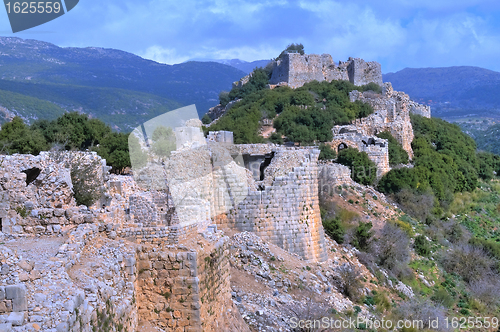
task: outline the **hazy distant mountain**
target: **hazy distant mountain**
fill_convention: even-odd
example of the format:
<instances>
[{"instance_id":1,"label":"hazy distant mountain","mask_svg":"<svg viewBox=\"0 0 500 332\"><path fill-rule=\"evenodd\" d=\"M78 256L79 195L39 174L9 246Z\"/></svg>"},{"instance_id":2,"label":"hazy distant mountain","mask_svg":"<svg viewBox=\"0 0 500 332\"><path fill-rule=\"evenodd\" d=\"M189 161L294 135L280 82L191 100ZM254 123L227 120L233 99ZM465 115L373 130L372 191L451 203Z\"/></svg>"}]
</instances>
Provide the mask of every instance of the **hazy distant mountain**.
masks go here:
<instances>
[{"instance_id":1,"label":"hazy distant mountain","mask_svg":"<svg viewBox=\"0 0 500 332\"><path fill-rule=\"evenodd\" d=\"M160 114L183 105L196 104L199 114L204 114L208 108L217 104L219 91L231 89L232 82L239 80L246 73L230 66L212 62L190 62L174 65L160 64L123 51L98 48L61 48L49 43L33 40L0 37L0 114L0 121L15 114L21 115L24 119L54 118L67 110L79 110L101 119L122 129L129 129Z\"/></svg>"},{"instance_id":2,"label":"hazy distant mountain","mask_svg":"<svg viewBox=\"0 0 500 332\"><path fill-rule=\"evenodd\" d=\"M231 66L240 70L248 74L258 67L264 67L272 60L258 60L250 62L238 59L208 59L199 58L191 60L193 61L215 62Z\"/></svg>"},{"instance_id":3,"label":"hazy distant mountain","mask_svg":"<svg viewBox=\"0 0 500 332\"><path fill-rule=\"evenodd\" d=\"M442 117L461 116L469 114L486 115L490 114L500 115L500 73L490 70L477 67L463 66L459 67L433 68L406 68L400 71L383 75L384 82L391 82L395 90L403 91L409 94L412 99L431 105L433 115Z\"/></svg>"}]
</instances>

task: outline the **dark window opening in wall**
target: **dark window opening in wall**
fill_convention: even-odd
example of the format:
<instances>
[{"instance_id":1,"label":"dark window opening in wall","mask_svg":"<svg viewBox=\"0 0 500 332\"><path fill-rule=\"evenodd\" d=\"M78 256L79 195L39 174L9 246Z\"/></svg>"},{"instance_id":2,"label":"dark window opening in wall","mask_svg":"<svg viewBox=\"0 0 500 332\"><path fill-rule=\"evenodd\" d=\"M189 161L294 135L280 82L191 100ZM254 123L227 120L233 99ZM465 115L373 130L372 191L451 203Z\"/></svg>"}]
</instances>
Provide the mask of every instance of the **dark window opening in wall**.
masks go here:
<instances>
[{"instance_id":1,"label":"dark window opening in wall","mask_svg":"<svg viewBox=\"0 0 500 332\"><path fill-rule=\"evenodd\" d=\"M274 152L263 155L249 155L247 154L243 155L244 166L251 172L253 177L255 181L262 181L264 178L264 172L271 162L274 156Z\"/></svg>"},{"instance_id":2,"label":"dark window opening in wall","mask_svg":"<svg viewBox=\"0 0 500 332\"><path fill-rule=\"evenodd\" d=\"M26 174L26 186L27 186L37 179L37 178L41 172L42 171L38 168L35 167L33 168L28 169L21 171Z\"/></svg>"},{"instance_id":3,"label":"dark window opening in wall","mask_svg":"<svg viewBox=\"0 0 500 332\"><path fill-rule=\"evenodd\" d=\"M264 191L265 190L265 186L263 184L259 184L258 187L258 191Z\"/></svg>"},{"instance_id":4,"label":"dark window opening in wall","mask_svg":"<svg viewBox=\"0 0 500 332\"><path fill-rule=\"evenodd\" d=\"M265 176L264 172L265 170L270 164L274 156L274 152L265 155L265 158L263 162L261 163L260 168L260 181L264 180L264 176Z\"/></svg>"},{"instance_id":5,"label":"dark window opening in wall","mask_svg":"<svg viewBox=\"0 0 500 332\"><path fill-rule=\"evenodd\" d=\"M348 148L347 144L343 143L339 144L338 148L338 152L339 152L344 149L347 149Z\"/></svg>"},{"instance_id":6,"label":"dark window opening in wall","mask_svg":"<svg viewBox=\"0 0 500 332\"><path fill-rule=\"evenodd\" d=\"M3 231L2 225L3 226L2 218L0 218L0 232L4 232Z\"/></svg>"}]
</instances>

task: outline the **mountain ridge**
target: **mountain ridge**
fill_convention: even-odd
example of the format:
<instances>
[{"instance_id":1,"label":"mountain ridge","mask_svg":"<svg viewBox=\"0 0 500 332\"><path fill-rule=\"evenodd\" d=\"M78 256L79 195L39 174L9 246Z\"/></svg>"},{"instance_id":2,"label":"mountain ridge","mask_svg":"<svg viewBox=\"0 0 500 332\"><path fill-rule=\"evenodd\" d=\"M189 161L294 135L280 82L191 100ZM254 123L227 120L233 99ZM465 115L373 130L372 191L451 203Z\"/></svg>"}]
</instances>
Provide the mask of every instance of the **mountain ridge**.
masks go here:
<instances>
[{"instance_id":1,"label":"mountain ridge","mask_svg":"<svg viewBox=\"0 0 500 332\"><path fill-rule=\"evenodd\" d=\"M129 125L119 124L120 129L128 130L157 115L157 111L149 114L147 103L165 104L163 112L186 105L196 104L200 116L217 104L219 91L230 89L233 82L245 75L242 71L227 65L216 63L191 62L173 65L161 64L121 50L93 47L82 48L70 47L62 48L50 43L9 37L0 37L0 83L5 91L21 93L15 89L16 83L25 83L23 94L31 96L39 89L46 89L47 85L68 91L67 93L48 99L44 96L35 97L50 102L69 111L82 107L77 95L72 94L70 87L91 91L95 89L94 93L103 97L103 101L115 100L114 95L121 95L120 104L137 102L144 106L140 110L142 117L137 117ZM108 124L114 125L116 121L123 123L123 119L113 120L108 111L102 113L105 107L113 108L113 104L102 103L93 108L83 107L82 112L87 113L99 118L101 114L108 117ZM115 109L120 114L138 111L135 106ZM19 110L19 115L26 119L30 117ZM123 90L128 91L132 97L128 100ZM71 102L61 102L69 98ZM43 118L43 114L38 115Z\"/></svg>"},{"instance_id":2,"label":"mountain ridge","mask_svg":"<svg viewBox=\"0 0 500 332\"><path fill-rule=\"evenodd\" d=\"M500 72L473 66L453 66L451 67L423 68L406 68L397 72L384 74L383 78L385 82L391 82L394 89L406 92L412 99L432 106L434 116L463 116L471 113L482 114L493 111L497 114L500 110L500 99L497 95L500 90Z\"/></svg>"}]
</instances>

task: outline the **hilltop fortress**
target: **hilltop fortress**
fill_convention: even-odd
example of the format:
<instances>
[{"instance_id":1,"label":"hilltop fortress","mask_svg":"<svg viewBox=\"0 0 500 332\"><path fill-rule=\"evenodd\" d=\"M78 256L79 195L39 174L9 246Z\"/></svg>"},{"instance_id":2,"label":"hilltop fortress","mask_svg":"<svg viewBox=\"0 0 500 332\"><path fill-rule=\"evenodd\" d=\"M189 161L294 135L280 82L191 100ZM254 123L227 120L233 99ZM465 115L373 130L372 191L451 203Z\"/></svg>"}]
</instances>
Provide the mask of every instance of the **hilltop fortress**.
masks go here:
<instances>
[{"instance_id":1,"label":"hilltop fortress","mask_svg":"<svg viewBox=\"0 0 500 332\"><path fill-rule=\"evenodd\" d=\"M314 80L319 81L345 80L359 86L373 82L380 85L382 84L382 76L381 65L376 62L367 62L358 58L349 58L348 61L335 64L331 55L327 54L318 55L314 54L285 53L282 58L274 62L272 75L269 84L276 85L285 83L292 88L298 88L306 83Z\"/></svg>"},{"instance_id":2,"label":"hilltop fortress","mask_svg":"<svg viewBox=\"0 0 500 332\"><path fill-rule=\"evenodd\" d=\"M350 100L354 102L358 100L369 104L374 108L374 113L365 118L355 120L352 124L345 126L336 126L332 129L334 137L330 145L337 150L348 147L354 147L367 153L371 160L377 164L379 177L389 171L388 145L387 141L376 137L379 132L388 131L394 136L412 159L413 153L411 146L413 139L413 132L410 119L410 114L417 114L430 118L431 114L431 107L413 102L407 94L393 90L391 83L383 83L381 65L374 61L368 62L358 58L350 58L346 61L341 61L337 64L332 60L332 56L328 54L318 55L314 54L284 53L281 59L272 62L272 72L268 88L272 89L278 86L288 86L292 88L298 88L311 81L320 81L346 80L358 86L374 83L382 87L382 94L371 91L362 92L354 90L350 94ZM226 108L216 107L210 110L219 117L233 105L229 104ZM240 87L248 82L249 75L232 85Z\"/></svg>"},{"instance_id":3,"label":"hilltop fortress","mask_svg":"<svg viewBox=\"0 0 500 332\"><path fill-rule=\"evenodd\" d=\"M205 139L200 121L183 117L187 113L182 110L168 113L175 141L168 157L161 160L149 154L146 165L134 166L134 177L111 175L105 161L94 153L74 152L42 153L38 156L24 155L2 156L0 162L0 239L8 245L0 245L0 327L21 332L37 324L42 331L92 331L92 326L110 326L116 330L140 331L139 322L147 322L166 331L250 331L232 300L230 238L223 232L249 232L306 262L320 266L326 275L331 271L319 205L319 186L324 184L322 177L328 177L329 187L350 182L350 169L336 164L318 166L319 150L314 147L288 147L271 144L233 144L232 132L211 132ZM275 63L271 84L298 87L312 80L347 79L358 85L373 82L382 85L382 93L351 91L350 100L360 100L373 106L375 113L350 125L332 127L334 138L330 143L336 150L351 146L366 152L379 166L379 176L389 170L387 141L373 135L388 129L411 155L412 130L409 115L412 111L430 117L430 108L412 102L406 94L393 91L390 83L382 84L379 64L356 59L335 65L329 56L286 54L282 60ZM75 167L86 170L80 176L91 176L90 186L101 189L102 196L90 207L76 204ZM134 131L146 152L155 127L163 122L157 117ZM283 276L272 286L281 293L289 285L291 276ZM254 242L241 243L242 253L255 246ZM329 285L319 292L333 293ZM263 280L271 276L257 276Z\"/></svg>"}]
</instances>

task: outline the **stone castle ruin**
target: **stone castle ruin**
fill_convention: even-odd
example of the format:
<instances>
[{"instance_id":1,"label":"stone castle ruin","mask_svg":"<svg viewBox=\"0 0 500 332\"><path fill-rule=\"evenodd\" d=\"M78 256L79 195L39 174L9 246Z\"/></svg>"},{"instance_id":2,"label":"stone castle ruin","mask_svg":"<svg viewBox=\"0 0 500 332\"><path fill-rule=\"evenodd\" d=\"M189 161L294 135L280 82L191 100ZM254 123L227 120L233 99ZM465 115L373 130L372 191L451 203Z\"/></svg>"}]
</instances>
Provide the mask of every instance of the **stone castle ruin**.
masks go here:
<instances>
[{"instance_id":1,"label":"stone castle ruin","mask_svg":"<svg viewBox=\"0 0 500 332\"><path fill-rule=\"evenodd\" d=\"M367 62L358 58L350 58L345 62L340 61L338 65L334 63L331 55L327 54L318 55L314 54L284 53L283 58L278 60L273 63L273 72L270 80L270 84L275 85L286 85L292 88L297 88L307 83L315 80L320 82L322 81L345 80L359 86L373 82L380 85L382 84L382 75L380 63L374 62Z\"/></svg>"},{"instance_id":2,"label":"stone castle ruin","mask_svg":"<svg viewBox=\"0 0 500 332\"><path fill-rule=\"evenodd\" d=\"M410 113L418 114L427 117L431 116L430 107L413 102L406 93L394 91L391 84L382 82L382 75L380 63L375 62L367 62L358 58L350 58L345 62L340 61L338 65L333 62L331 55L325 54L321 55L292 53L285 53L283 58L274 62L272 74L270 81L271 87L278 85L286 85L293 88L297 88L312 80L330 82L334 80L345 80L359 86L371 83L376 83L382 87L382 94L371 91L362 92L354 90L349 94L352 102L359 100L369 104L373 107L374 113L365 118L356 120L353 124L345 126L337 126L332 129L334 137L330 145L337 150L346 147L354 147L367 153L371 160L377 164L379 177L390 171L387 142L376 137L379 132L389 131L403 147L412 159L413 153L411 147L413 132L410 119Z\"/></svg>"},{"instance_id":3,"label":"stone castle ruin","mask_svg":"<svg viewBox=\"0 0 500 332\"><path fill-rule=\"evenodd\" d=\"M220 229L232 232L248 231L308 262L321 263L328 259L319 205L319 177L326 172L337 183L349 183L350 170L343 166L318 166L319 150L314 147L288 147L271 144L234 144L232 132L210 132L205 140L201 127L195 107L186 107L168 113L143 124L132 133L139 141L145 160L137 160L132 150L133 176L110 175L106 162L93 152L43 152L38 156L24 155L0 156L0 237L7 245L0 245L0 327L24 329L28 323L52 331L91 331L93 326L106 323L118 330L138 331L140 322L146 321L162 329L180 331L249 331L231 298L228 238ZM389 170L387 141L373 136L387 129L411 152L411 134L410 111L430 117L430 109L412 102L405 93L395 92L386 82L382 94L353 91L350 99L371 103L375 113L350 125L333 128L334 138L330 144L337 149L353 146L367 153L379 166L379 176ZM355 59L334 66L330 56L288 54L275 67L274 82L297 87L313 79L350 79L354 84L381 83L380 65ZM85 168L85 181L103 194L92 206L77 205L75 198L78 188L74 172ZM160 156L152 153L154 132L161 124L172 128L167 154ZM30 245L28 253L14 249Z\"/></svg>"},{"instance_id":4,"label":"stone castle ruin","mask_svg":"<svg viewBox=\"0 0 500 332\"><path fill-rule=\"evenodd\" d=\"M413 137L413 132L410 119L410 114L417 114L426 117L431 117L430 107L414 102L403 92L394 91L390 83L383 83L381 65L376 62L368 62L358 58L350 58L346 61L334 62L331 55L327 54L318 55L314 54L284 53L283 57L273 62L269 88L285 85L295 89L311 81L322 81L345 80L359 86L371 83L376 83L382 87L382 93L378 94L372 91L361 92L356 90L350 93L350 100L353 102L357 100L370 104L375 112L366 118L355 120L352 124L345 126L337 126L332 129L334 137L330 145L336 149L344 147L354 147L367 153L371 160L377 164L379 177L390 171L387 142L376 137L379 132L388 131L394 136L412 159L413 155L411 144ZM224 114L234 104L234 100L225 107L218 105L209 111L210 116L216 119ZM240 87L248 82L250 76L246 76L239 81L234 83L233 86Z\"/></svg>"},{"instance_id":5,"label":"stone castle ruin","mask_svg":"<svg viewBox=\"0 0 500 332\"><path fill-rule=\"evenodd\" d=\"M148 154L148 165L134 169L134 177L111 175L105 161L94 153L74 152L42 153L38 156L24 155L3 156L1 160L1 236L9 245L54 246L52 257L45 256L46 250L31 249L28 256L0 245L1 272L0 277L0 297L8 287L7 295L0 299L0 319L9 326L24 326L31 323L66 331L91 331L91 327L103 323L105 313L115 327L132 331L138 330L139 322L147 321L166 330L191 331L243 331L247 328L231 299L228 239L219 229L254 232L262 238L309 262L324 262L327 256L318 200L318 151L314 148L288 147L262 144L233 145L231 132L215 132L204 138L198 121L182 121L181 125L173 129L175 143L167 158ZM97 188L102 188L102 197L89 207L76 205L75 196L78 189L72 176L73 168L86 166L87 181ZM146 152L151 130L146 122L141 143ZM42 235L45 242L35 242ZM61 306L51 305L59 301Z\"/></svg>"}]
</instances>

